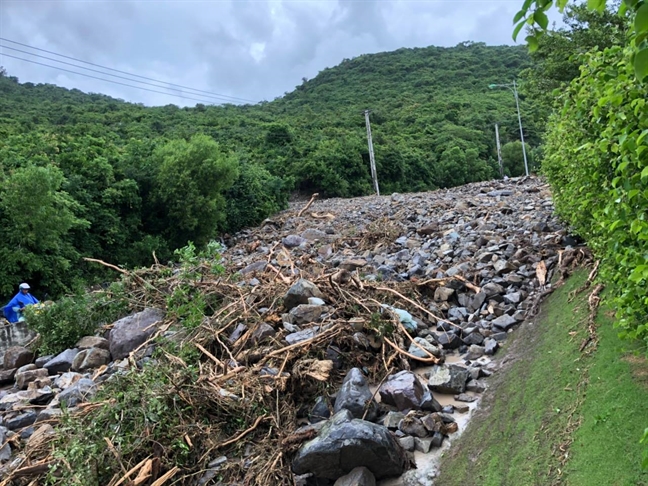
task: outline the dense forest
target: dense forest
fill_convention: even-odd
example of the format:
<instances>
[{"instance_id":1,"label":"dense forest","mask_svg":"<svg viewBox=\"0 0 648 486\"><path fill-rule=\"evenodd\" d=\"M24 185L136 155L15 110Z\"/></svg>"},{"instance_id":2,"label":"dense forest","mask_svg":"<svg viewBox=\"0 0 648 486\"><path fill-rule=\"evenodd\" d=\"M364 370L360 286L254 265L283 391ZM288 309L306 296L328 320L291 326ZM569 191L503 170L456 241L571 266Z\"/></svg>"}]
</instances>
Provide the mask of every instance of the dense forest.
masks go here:
<instances>
[{"instance_id":1,"label":"dense forest","mask_svg":"<svg viewBox=\"0 0 648 486\"><path fill-rule=\"evenodd\" d=\"M360 56L328 69L272 102L240 106L148 107L107 97L53 86L24 83L4 71L0 77L0 159L3 169L0 190L0 220L2 224L0 294L8 295L20 280L30 280L39 292L53 297L98 278L80 257L92 257L131 267L152 264L154 255L163 262L173 258L173 251L191 241L200 247L219 235L252 225L284 207L291 193L319 192L323 197L350 197L372 193L363 110L370 109L378 177L382 193L428 190L492 178L499 174L493 125L499 122L507 175L520 175L523 169L514 96L508 89L488 90L489 83L508 83L531 64L525 47L492 46L467 42L452 48L431 47ZM521 107L531 159L540 141L539 111L523 99Z\"/></svg>"}]
</instances>

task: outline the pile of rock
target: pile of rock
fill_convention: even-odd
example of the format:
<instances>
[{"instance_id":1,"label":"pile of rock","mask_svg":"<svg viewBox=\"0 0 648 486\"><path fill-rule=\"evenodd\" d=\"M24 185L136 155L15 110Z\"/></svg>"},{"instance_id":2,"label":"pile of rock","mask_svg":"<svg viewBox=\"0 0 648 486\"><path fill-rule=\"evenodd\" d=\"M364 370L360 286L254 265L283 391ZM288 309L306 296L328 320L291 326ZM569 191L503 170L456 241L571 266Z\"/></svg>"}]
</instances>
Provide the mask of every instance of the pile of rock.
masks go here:
<instances>
[{"instance_id":1,"label":"pile of rock","mask_svg":"<svg viewBox=\"0 0 648 486\"><path fill-rule=\"evenodd\" d=\"M0 464L11 457L11 447L6 439L14 439L18 433L21 440L28 440L37 428L37 424L47 422L62 415L64 407L74 414L76 407L96 394L98 385L116 373L125 371L130 365L126 357L146 343L156 329L155 325L165 316L159 309L146 309L114 323L107 339L99 336L88 336L81 338L74 348L68 349L57 355L36 357L29 349L19 346L9 347L4 354L3 368L0 372L0 384L6 388L0 391L0 447ZM142 358L150 355L153 349L143 349L138 356Z\"/></svg>"}]
</instances>

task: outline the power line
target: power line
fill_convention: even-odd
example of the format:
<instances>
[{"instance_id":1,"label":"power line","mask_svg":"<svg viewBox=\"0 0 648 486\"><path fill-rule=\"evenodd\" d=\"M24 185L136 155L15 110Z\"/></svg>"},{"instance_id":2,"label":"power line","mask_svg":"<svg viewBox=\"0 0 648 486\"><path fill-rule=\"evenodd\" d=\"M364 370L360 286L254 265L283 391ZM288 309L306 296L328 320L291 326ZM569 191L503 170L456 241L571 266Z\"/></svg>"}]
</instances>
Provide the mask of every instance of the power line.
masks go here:
<instances>
[{"instance_id":1,"label":"power line","mask_svg":"<svg viewBox=\"0 0 648 486\"><path fill-rule=\"evenodd\" d=\"M113 77L120 79L164 89L170 89L166 86L136 80L123 76L113 74L81 66L71 63L44 56L19 49L3 45L0 45L0 48L8 49L32 56L67 65L77 68ZM219 99L215 96L209 96L221 102L231 102L230 100L224 99ZM191 95L195 93L187 93Z\"/></svg>"},{"instance_id":2,"label":"power line","mask_svg":"<svg viewBox=\"0 0 648 486\"><path fill-rule=\"evenodd\" d=\"M15 41L1 37L0 40L32 49L75 61L112 71L127 75L129 76L165 84L179 88L220 97L244 102L257 103L257 101L253 100L214 93L172 83L168 83L148 77L135 74L104 66L87 61L68 56L51 51ZM140 81L131 80L138 83Z\"/></svg>"},{"instance_id":3,"label":"power line","mask_svg":"<svg viewBox=\"0 0 648 486\"><path fill-rule=\"evenodd\" d=\"M177 94L173 94L133 85L128 84L87 74L78 72L32 60L22 58L5 53L1 55L8 57L27 62L75 74L91 78L116 84L138 89L161 94L169 96L173 96L209 104L214 104L214 101L210 100L209 101L201 99L193 98Z\"/></svg>"}]
</instances>

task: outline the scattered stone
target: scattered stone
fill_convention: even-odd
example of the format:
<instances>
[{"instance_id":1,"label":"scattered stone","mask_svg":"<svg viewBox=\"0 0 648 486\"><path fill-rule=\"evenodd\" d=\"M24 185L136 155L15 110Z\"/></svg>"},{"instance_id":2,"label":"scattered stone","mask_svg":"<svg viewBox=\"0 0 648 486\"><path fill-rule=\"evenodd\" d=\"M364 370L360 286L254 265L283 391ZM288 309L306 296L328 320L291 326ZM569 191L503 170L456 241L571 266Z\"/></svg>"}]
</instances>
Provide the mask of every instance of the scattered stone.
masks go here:
<instances>
[{"instance_id":1,"label":"scattered stone","mask_svg":"<svg viewBox=\"0 0 648 486\"><path fill-rule=\"evenodd\" d=\"M0 385L5 385L13 383L16 372L16 368L12 368L14 369L8 369L0 370Z\"/></svg>"},{"instance_id":2,"label":"scattered stone","mask_svg":"<svg viewBox=\"0 0 648 486\"><path fill-rule=\"evenodd\" d=\"M267 261L258 261L250 264L245 267L238 272L243 275L250 274L259 272L260 273L264 272L267 266Z\"/></svg>"},{"instance_id":3,"label":"scattered stone","mask_svg":"<svg viewBox=\"0 0 648 486\"><path fill-rule=\"evenodd\" d=\"M424 426L420 419L415 416L407 414L399 424L398 429L404 433L416 437L427 437L427 430Z\"/></svg>"},{"instance_id":4,"label":"scattered stone","mask_svg":"<svg viewBox=\"0 0 648 486\"><path fill-rule=\"evenodd\" d=\"M70 370L73 362L79 350L76 348L68 349L56 356L42 366L48 371L49 375L54 375L60 372L65 372Z\"/></svg>"},{"instance_id":5,"label":"scattered stone","mask_svg":"<svg viewBox=\"0 0 648 486\"><path fill-rule=\"evenodd\" d=\"M339 478L334 484L334 486L376 486L376 480L373 474L368 468L364 467L357 467L348 474Z\"/></svg>"},{"instance_id":6,"label":"scattered stone","mask_svg":"<svg viewBox=\"0 0 648 486\"><path fill-rule=\"evenodd\" d=\"M266 323L260 323L252 333L251 338L252 342L256 343L260 343L269 338L272 338L276 333L275 329L270 325Z\"/></svg>"},{"instance_id":7,"label":"scattered stone","mask_svg":"<svg viewBox=\"0 0 648 486\"><path fill-rule=\"evenodd\" d=\"M432 437L431 446L436 448L441 447L444 439L444 435L440 432L436 432Z\"/></svg>"},{"instance_id":8,"label":"scattered stone","mask_svg":"<svg viewBox=\"0 0 648 486\"><path fill-rule=\"evenodd\" d=\"M477 359L484 355L485 353L485 348L481 346L472 344L469 348L468 352L465 356L465 359L472 361Z\"/></svg>"},{"instance_id":9,"label":"scattered stone","mask_svg":"<svg viewBox=\"0 0 648 486\"><path fill-rule=\"evenodd\" d=\"M349 259L344 261L338 266L341 268L352 272L359 268L366 266L367 262L363 259Z\"/></svg>"},{"instance_id":10,"label":"scattered stone","mask_svg":"<svg viewBox=\"0 0 648 486\"><path fill-rule=\"evenodd\" d=\"M81 350L93 348L98 348L106 350L109 350L109 341L105 338L94 336L85 336L79 340L75 347Z\"/></svg>"},{"instance_id":11,"label":"scattered stone","mask_svg":"<svg viewBox=\"0 0 648 486\"><path fill-rule=\"evenodd\" d=\"M73 372L66 372L57 377L54 381L54 386L62 390L68 388L76 383L80 379L84 376L79 373Z\"/></svg>"},{"instance_id":12,"label":"scattered stone","mask_svg":"<svg viewBox=\"0 0 648 486\"><path fill-rule=\"evenodd\" d=\"M58 399L61 405L65 405L69 408L75 407L94 395L96 391L96 384L91 380L86 378L82 378L73 385L63 391L58 395Z\"/></svg>"},{"instance_id":13,"label":"scattered stone","mask_svg":"<svg viewBox=\"0 0 648 486\"><path fill-rule=\"evenodd\" d=\"M486 388L484 384L481 382L477 380L470 380L466 385L466 391L478 393L480 393L484 392Z\"/></svg>"},{"instance_id":14,"label":"scattered stone","mask_svg":"<svg viewBox=\"0 0 648 486\"><path fill-rule=\"evenodd\" d=\"M44 408L38 415L37 419L35 423L44 422L42 421L47 421L59 418L63 414L63 410L59 408Z\"/></svg>"},{"instance_id":15,"label":"scattered stone","mask_svg":"<svg viewBox=\"0 0 648 486\"><path fill-rule=\"evenodd\" d=\"M377 406L373 399L373 395L365 377L359 368L352 368L347 374L339 391L335 400L334 413L336 414L342 410L348 410L353 417L358 418L362 418L366 415L366 420L372 420L376 417Z\"/></svg>"},{"instance_id":16,"label":"scattered stone","mask_svg":"<svg viewBox=\"0 0 648 486\"><path fill-rule=\"evenodd\" d=\"M439 393L454 394L463 393L469 376L467 369L457 365L445 365L441 366L434 366L431 371L428 381L428 386L431 390Z\"/></svg>"},{"instance_id":17,"label":"scattered stone","mask_svg":"<svg viewBox=\"0 0 648 486\"><path fill-rule=\"evenodd\" d=\"M409 452L411 452L415 450L415 438L411 436L403 436L405 437L400 437L398 440L400 444L403 449Z\"/></svg>"},{"instance_id":18,"label":"scattered stone","mask_svg":"<svg viewBox=\"0 0 648 486\"><path fill-rule=\"evenodd\" d=\"M290 310L300 304L308 304L308 299L312 297L324 298L324 296L316 285L309 281L304 279L300 279L290 288L284 297L283 304L286 309Z\"/></svg>"},{"instance_id":19,"label":"scattered stone","mask_svg":"<svg viewBox=\"0 0 648 486\"><path fill-rule=\"evenodd\" d=\"M32 425L36 420L37 416L36 412L30 410L25 412L5 421L5 427L9 430L14 431Z\"/></svg>"},{"instance_id":20,"label":"scattered stone","mask_svg":"<svg viewBox=\"0 0 648 486\"><path fill-rule=\"evenodd\" d=\"M80 351L75 357L71 367L72 371L84 371L90 369L95 369L107 364L110 362L110 352L104 348L94 347Z\"/></svg>"},{"instance_id":21,"label":"scattered stone","mask_svg":"<svg viewBox=\"0 0 648 486\"><path fill-rule=\"evenodd\" d=\"M38 369L44 367L44 364L51 360L54 356L55 355L46 355L44 356L38 357L34 362Z\"/></svg>"},{"instance_id":22,"label":"scattered stone","mask_svg":"<svg viewBox=\"0 0 648 486\"><path fill-rule=\"evenodd\" d=\"M4 369L7 370L17 368L27 364L32 363L34 356L33 352L21 346L14 346L7 348L4 355L3 364Z\"/></svg>"},{"instance_id":23,"label":"scattered stone","mask_svg":"<svg viewBox=\"0 0 648 486\"><path fill-rule=\"evenodd\" d=\"M477 397L463 393L461 394L453 396L455 400L460 402L471 403L477 400Z\"/></svg>"},{"instance_id":24,"label":"scattered stone","mask_svg":"<svg viewBox=\"0 0 648 486\"><path fill-rule=\"evenodd\" d=\"M292 318L294 324L299 325L311 323L315 322L319 319L323 312L323 308L321 305L301 304L290 310L290 314Z\"/></svg>"},{"instance_id":25,"label":"scattered stone","mask_svg":"<svg viewBox=\"0 0 648 486\"><path fill-rule=\"evenodd\" d=\"M467 405L461 404L455 404L454 407L456 412L461 414L468 413L470 409L471 408Z\"/></svg>"},{"instance_id":26,"label":"scattered stone","mask_svg":"<svg viewBox=\"0 0 648 486\"><path fill-rule=\"evenodd\" d=\"M7 428L0 426L0 463L9 460L12 452L11 447L7 440Z\"/></svg>"},{"instance_id":27,"label":"scattered stone","mask_svg":"<svg viewBox=\"0 0 648 486\"><path fill-rule=\"evenodd\" d=\"M508 331L512 327L517 324L518 321L510 315L504 314L497 318L492 321L493 328L502 331Z\"/></svg>"},{"instance_id":28,"label":"scattered stone","mask_svg":"<svg viewBox=\"0 0 648 486\"><path fill-rule=\"evenodd\" d=\"M47 378L49 375L48 370L40 368L42 369L28 370L22 372L16 373L15 377L16 381L16 385L18 389L23 390L27 389L28 384L38 379L43 378Z\"/></svg>"},{"instance_id":29,"label":"scattered stone","mask_svg":"<svg viewBox=\"0 0 648 486\"><path fill-rule=\"evenodd\" d=\"M354 419L349 410L341 410L332 417L316 438L302 445L292 463L292 469L295 474L313 473L315 477L335 480L359 467L363 466L369 469L377 479L400 476L408 467L408 461L401 446L385 427L364 420Z\"/></svg>"},{"instance_id":30,"label":"scattered stone","mask_svg":"<svg viewBox=\"0 0 648 486\"><path fill-rule=\"evenodd\" d=\"M486 338L484 341L484 352L485 354L490 356L494 355L497 350L499 346L499 345L498 341L492 338Z\"/></svg>"},{"instance_id":31,"label":"scattered stone","mask_svg":"<svg viewBox=\"0 0 648 486\"><path fill-rule=\"evenodd\" d=\"M302 245L307 242L308 242L308 240L300 236L296 235L289 235L282 239L282 244L287 248L293 248L298 247Z\"/></svg>"},{"instance_id":32,"label":"scattered stone","mask_svg":"<svg viewBox=\"0 0 648 486\"><path fill-rule=\"evenodd\" d=\"M328 235L326 233L320 230L314 229L306 229L301 235L302 238L306 240L310 240L312 241L321 239L325 239Z\"/></svg>"},{"instance_id":33,"label":"scattered stone","mask_svg":"<svg viewBox=\"0 0 648 486\"><path fill-rule=\"evenodd\" d=\"M326 420L330 417L330 411L327 399L323 396L319 396L316 400L315 404L309 415L309 421L312 423L317 423Z\"/></svg>"},{"instance_id":34,"label":"scattered stone","mask_svg":"<svg viewBox=\"0 0 648 486\"><path fill-rule=\"evenodd\" d=\"M144 343L153 335L156 330L155 324L164 318L164 313L161 309L148 308L147 309L119 320L114 323L109 335L109 349L113 359L118 360L128 357L130 353Z\"/></svg>"},{"instance_id":35,"label":"scattered stone","mask_svg":"<svg viewBox=\"0 0 648 486\"><path fill-rule=\"evenodd\" d=\"M437 301L448 301L453 294L454 296L455 290L455 289L444 287L437 287L434 294L434 299Z\"/></svg>"},{"instance_id":36,"label":"scattered stone","mask_svg":"<svg viewBox=\"0 0 648 486\"><path fill-rule=\"evenodd\" d=\"M397 429L400 422L406 417L402 412L398 412L390 411L383 419L383 425L388 428L393 430Z\"/></svg>"},{"instance_id":37,"label":"scattered stone","mask_svg":"<svg viewBox=\"0 0 648 486\"><path fill-rule=\"evenodd\" d=\"M286 335L285 339L287 343L291 345L300 342L316 337L319 333L319 327L314 327L312 328L306 329Z\"/></svg>"},{"instance_id":38,"label":"scattered stone","mask_svg":"<svg viewBox=\"0 0 648 486\"><path fill-rule=\"evenodd\" d=\"M445 349L451 350L460 348L462 341L457 335L452 332L443 332L437 336L437 342Z\"/></svg>"},{"instance_id":39,"label":"scattered stone","mask_svg":"<svg viewBox=\"0 0 648 486\"><path fill-rule=\"evenodd\" d=\"M443 357L443 351L438 347L433 345L425 339L417 336L414 340L420 346L417 346L413 343L409 345L408 353L419 358L425 359L429 359L431 356L421 349L421 347L428 351L432 356L439 358Z\"/></svg>"},{"instance_id":40,"label":"scattered stone","mask_svg":"<svg viewBox=\"0 0 648 486\"><path fill-rule=\"evenodd\" d=\"M379 392L382 403L394 406L400 411L421 409L427 403L433 399L429 391L424 388L414 373L405 370L388 377L386 381L380 387Z\"/></svg>"},{"instance_id":41,"label":"scattered stone","mask_svg":"<svg viewBox=\"0 0 648 486\"><path fill-rule=\"evenodd\" d=\"M414 438L415 444L415 450L419 451L423 453L428 453L430 450L433 442L433 438L424 438L416 437Z\"/></svg>"}]
</instances>

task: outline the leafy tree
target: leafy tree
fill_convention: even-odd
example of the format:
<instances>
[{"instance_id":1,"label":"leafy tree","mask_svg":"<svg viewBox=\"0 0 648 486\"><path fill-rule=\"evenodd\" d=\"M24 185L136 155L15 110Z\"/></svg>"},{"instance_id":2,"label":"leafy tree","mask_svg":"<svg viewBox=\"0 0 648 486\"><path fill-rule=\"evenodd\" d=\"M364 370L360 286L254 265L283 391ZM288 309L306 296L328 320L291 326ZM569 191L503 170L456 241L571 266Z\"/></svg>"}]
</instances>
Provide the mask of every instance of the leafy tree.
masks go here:
<instances>
[{"instance_id":1,"label":"leafy tree","mask_svg":"<svg viewBox=\"0 0 648 486\"><path fill-rule=\"evenodd\" d=\"M188 141L180 140L171 141L155 151L152 162L157 166L156 185L154 200L155 214L159 219L154 222L173 247L182 247L190 240L200 247L205 244L216 235L218 226L225 220L225 203L224 192L232 186L238 176L237 159L230 153L222 150L217 142L204 135L196 135Z\"/></svg>"},{"instance_id":2,"label":"leafy tree","mask_svg":"<svg viewBox=\"0 0 648 486\"><path fill-rule=\"evenodd\" d=\"M524 159L522 148L522 142L518 141L514 141L503 145L501 148L501 153L505 176L514 177L524 176L526 172L525 170ZM530 147L526 143L525 146L528 158L527 162L531 171L533 167Z\"/></svg>"},{"instance_id":3,"label":"leafy tree","mask_svg":"<svg viewBox=\"0 0 648 486\"><path fill-rule=\"evenodd\" d=\"M30 280L52 292L58 292L68 287L75 272L73 266L78 257L78 253L71 243L70 232L73 228L88 227L88 222L79 218L75 214L79 209L79 205L65 192L61 188L65 180L62 171L53 166L39 167L33 165L17 169L4 176L0 188L0 219L3 229L3 237L0 246L0 260L3 266L3 271L0 280L0 291L6 294L11 293L20 281Z\"/></svg>"}]
</instances>

